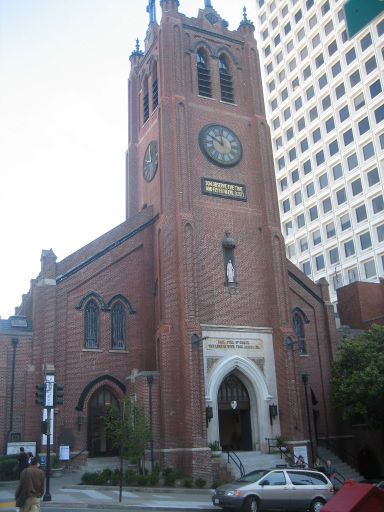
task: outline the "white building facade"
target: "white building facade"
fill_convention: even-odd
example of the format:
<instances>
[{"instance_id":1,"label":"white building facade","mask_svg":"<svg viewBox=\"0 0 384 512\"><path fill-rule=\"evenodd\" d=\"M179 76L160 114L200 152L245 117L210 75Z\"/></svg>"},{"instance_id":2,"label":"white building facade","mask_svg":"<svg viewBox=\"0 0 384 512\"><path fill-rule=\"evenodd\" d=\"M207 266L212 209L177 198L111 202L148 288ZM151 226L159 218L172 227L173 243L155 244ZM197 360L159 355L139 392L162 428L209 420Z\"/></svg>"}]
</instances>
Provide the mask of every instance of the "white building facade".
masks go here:
<instances>
[{"instance_id":1,"label":"white building facade","mask_svg":"<svg viewBox=\"0 0 384 512\"><path fill-rule=\"evenodd\" d=\"M384 14L380 15L352 39L348 39L343 9L344 0L256 0L258 13L256 34L260 55L267 116L271 130L280 213L288 258L314 280L325 277L330 284L331 300L336 301L336 288L357 280L378 281L384 273Z\"/></svg>"}]
</instances>

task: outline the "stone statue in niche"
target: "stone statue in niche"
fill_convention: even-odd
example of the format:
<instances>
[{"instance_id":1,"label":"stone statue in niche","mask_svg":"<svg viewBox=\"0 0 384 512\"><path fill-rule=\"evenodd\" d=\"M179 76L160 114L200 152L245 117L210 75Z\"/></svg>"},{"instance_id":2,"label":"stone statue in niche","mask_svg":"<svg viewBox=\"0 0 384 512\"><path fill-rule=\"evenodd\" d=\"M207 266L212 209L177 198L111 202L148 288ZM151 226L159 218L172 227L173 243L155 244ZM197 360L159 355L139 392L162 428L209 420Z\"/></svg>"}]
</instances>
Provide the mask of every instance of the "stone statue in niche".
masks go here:
<instances>
[{"instance_id":1,"label":"stone statue in niche","mask_svg":"<svg viewBox=\"0 0 384 512\"><path fill-rule=\"evenodd\" d=\"M235 272L231 259L229 259L227 264L227 268L226 270L228 283L234 283L235 281L234 276L235 278Z\"/></svg>"}]
</instances>

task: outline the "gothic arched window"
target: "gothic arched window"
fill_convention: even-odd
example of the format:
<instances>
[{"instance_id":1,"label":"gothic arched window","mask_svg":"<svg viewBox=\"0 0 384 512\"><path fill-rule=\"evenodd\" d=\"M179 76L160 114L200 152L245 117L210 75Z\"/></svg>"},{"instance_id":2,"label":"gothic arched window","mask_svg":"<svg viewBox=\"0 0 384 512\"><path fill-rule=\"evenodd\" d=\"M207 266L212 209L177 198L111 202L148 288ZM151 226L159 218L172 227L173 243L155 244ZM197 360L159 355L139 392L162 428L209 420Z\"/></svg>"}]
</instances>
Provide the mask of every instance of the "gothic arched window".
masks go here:
<instances>
[{"instance_id":1,"label":"gothic arched window","mask_svg":"<svg viewBox=\"0 0 384 512\"><path fill-rule=\"evenodd\" d=\"M233 81L229 66L227 56L221 55L219 59L219 72L220 78L221 100L230 103L234 103Z\"/></svg>"},{"instance_id":2,"label":"gothic arched window","mask_svg":"<svg viewBox=\"0 0 384 512\"><path fill-rule=\"evenodd\" d=\"M154 111L158 106L158 83L157 68L157 64L155 63L153 67L152 74L152 110Z\"/></svg>"},{"instance_id":3,"label":"gothic arched window","mask_svg":"<svg viewBox=\"0 0 384 512\"><path fill-rule=\"evenodd\" d=\"M143 87L143 118L144 124L149 118L149 101L148 82L148 77L145 77Z\"/></svg>"},{"instance_id":4,"label":"gothic arched window","mask_svg":"<svg viewBox=\"0 0 384 512\"><path fill-rule=\"evenodd\" d=\"M205 50L199 49L196 56L197 64L198 91L199 96L212 97L211 86L211 80L210 71L208 65L208 60L206 55Z\"/></svg>"},{"instance_id":5,"label":"gothic arched window","mask_svg":"<svg viewBox=\"0 0 384 512\"><path fill-rule=\"evenodd\" d=\"M97 305L94 300L90 300L87 304L85 308L84 316L85 338L85 348L91 349L95 349L99 348L99 310Z\"/></svg>"},{"instance_id":6,"label":"gothic arched window","mask_svg":"<svg viewBox=\"0 0 384 512\"><path fill-rule=\"evenodd\" d=\"M305 334L304 329L304 324L303 320L299 314L299 313L295 312L293 316L293 324L294 330L298 340L298 345L300 354L306 354Z\"/></svg>"},{"instance_id":7,"label":"gothic arched window","mask_svg":"<svg viewBox=\"0 0 384 512\"><path fill-rule=\"evenodd\" d=\"M112 349L116 350L120 350L125 348L125 311L124 307L122 303L118 302L113 306L112 311L111 319L112 323Z\"/></svg>"}]
</instances>

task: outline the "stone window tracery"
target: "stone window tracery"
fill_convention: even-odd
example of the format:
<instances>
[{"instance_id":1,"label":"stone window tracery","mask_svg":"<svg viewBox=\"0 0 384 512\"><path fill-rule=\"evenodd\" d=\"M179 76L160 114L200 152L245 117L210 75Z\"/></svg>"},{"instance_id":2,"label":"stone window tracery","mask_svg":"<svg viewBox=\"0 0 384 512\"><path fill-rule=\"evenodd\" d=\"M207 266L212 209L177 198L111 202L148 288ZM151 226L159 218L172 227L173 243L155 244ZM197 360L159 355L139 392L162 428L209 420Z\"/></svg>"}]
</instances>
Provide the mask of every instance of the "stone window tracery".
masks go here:
<instances>
[{"instance_id":1,"label":"stone window tracery","mask_svg":"<svg viewBox=\"0 0 384 512\"><path fill-rule=\"evenodd\" d=\"M298 340L298 345L300 354L302 354L302 355L307 353L306 349L305 336L304 328L304 324L303 320L298 312L295 312L293 316L293 324L294 330Z\"/></svg>"},{"instance_id":2,"label":"stone window tracery","mask_svg":"<svg viewBox=\"0 0 384 512\"><path fill-rule=\"evenodd\" d=\"M99 308L94 300L90 300L87 304L85 308L84 315L85 339L84 341L86 349L99 349Z\"/></svg>"},{"instance_id":3,"label":"stone window tracery","mask_svg":"<svg viewBox=\"0 0 384 512\"><path fill-rule=\"evenodd\" d=\"M231 75L227 57L224 55L219 56L219 74L220 78L221 100L230 103L234 103L234 99L233 82L232 75Z\"/></svg>"},{"instance_id":4,"label":"stone window tracery","mask_svg":"<svg viewBox=\"0 0 384 512\"><path fill-rule=\"evenodd\" d=\"M143 123L145 123L149 118L149 100L148 81L148 77L146 76L144 80L143 89Z\"/></svg>"},{"instance_id":5,"label":"stone window tracery","mask_svg":"<svg viewBox=\"0 0 384 512\"><path fill-rule=\"evenodd\" d=\"M120 350L125 349L125 310L123 304L120 302L118 302L113 306L112 311L111 320L112 324L111 328L112 336L112 350Z\"/></svg>"},{"instance_id":6,"label":"stone window tracery","mask_svg":"<svg viewBox=\"0 0 384 512\"><path fill-rule=\"evenodd\" d=\"M152 111L156 110L158 106L158 83L157 68L157 64L156 62L153 66L152 75Z\"/></svg>"},{"instance_id":7,"label":"stone window tracery","mask_svg":"<svg viewBox=\"0 0 384 512\"><path fill-rule=\"evenodd\" d=\"M212 97L211 84L211 77L210 70L208 64L208 59L206 53L203 49L199 49L196 55L197 67L198 89L198 95L206 97Z\"/></svg>"}]
</instances>

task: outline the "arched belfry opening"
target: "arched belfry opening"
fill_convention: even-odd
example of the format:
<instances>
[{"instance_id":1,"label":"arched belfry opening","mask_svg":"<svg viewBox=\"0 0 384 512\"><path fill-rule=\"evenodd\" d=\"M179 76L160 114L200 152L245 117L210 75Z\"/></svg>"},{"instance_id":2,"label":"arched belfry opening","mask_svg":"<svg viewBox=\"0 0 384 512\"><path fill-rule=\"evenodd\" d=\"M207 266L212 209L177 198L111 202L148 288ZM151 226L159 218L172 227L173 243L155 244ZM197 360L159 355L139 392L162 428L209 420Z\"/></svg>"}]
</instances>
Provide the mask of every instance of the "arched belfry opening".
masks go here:
<instances>
[{"instance_id":1,"label":"arched belfry opening","mask_svg":"<svg viewBox=\"0 0 384 512\"><path fill-rule=\"evenodd\" d=\"M217 402L220 440L220 444L224 450L228 449L232 450L241 451L252 450L251 404L248 392L243 382L233 373L229 373L222 382L219 389Z\"/></svg>"},{"instance_id":2,"label":"arched belfry opening","mask_svg":"<svg viewBox=\"0 0 384 512\"><path fill-rule=\"evenodd\" d=\"M89 456L108 456L117 455L117 449L112 446L111 440L106 431L103 419L107 412L108 408L112 405L118 406L118 400L108 386L102 386L95 391L91 397L88 404L88 440L87 444L88 446Z\"/></svg>"}]
</instances>

